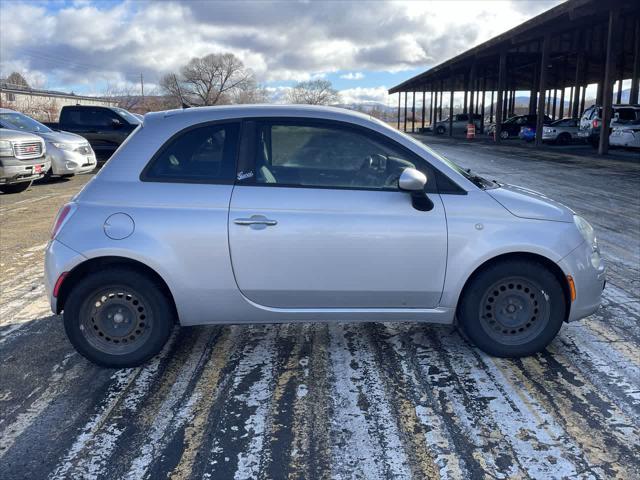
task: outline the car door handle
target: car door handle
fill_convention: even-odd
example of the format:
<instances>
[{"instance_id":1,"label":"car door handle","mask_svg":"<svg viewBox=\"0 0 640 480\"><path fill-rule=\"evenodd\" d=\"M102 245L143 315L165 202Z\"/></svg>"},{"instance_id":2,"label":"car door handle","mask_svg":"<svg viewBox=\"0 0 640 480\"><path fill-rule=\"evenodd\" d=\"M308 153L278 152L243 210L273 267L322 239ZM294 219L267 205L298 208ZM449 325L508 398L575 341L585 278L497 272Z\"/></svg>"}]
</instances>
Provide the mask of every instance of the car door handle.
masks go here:
<instances>
[{"instance_id":1,"label":"car door handle","mask_svg":"<svg viewBox=\"0 0 640 480\"><path fill-rule=\"evenodd\" d=\"M267 219L266 217L256 215L249 218L238 218L234 220L234 223L238 225L245 225L249 226L253 225L257 225L274 226L278 224L276 220Z\"/></svg>"}]
</instances>

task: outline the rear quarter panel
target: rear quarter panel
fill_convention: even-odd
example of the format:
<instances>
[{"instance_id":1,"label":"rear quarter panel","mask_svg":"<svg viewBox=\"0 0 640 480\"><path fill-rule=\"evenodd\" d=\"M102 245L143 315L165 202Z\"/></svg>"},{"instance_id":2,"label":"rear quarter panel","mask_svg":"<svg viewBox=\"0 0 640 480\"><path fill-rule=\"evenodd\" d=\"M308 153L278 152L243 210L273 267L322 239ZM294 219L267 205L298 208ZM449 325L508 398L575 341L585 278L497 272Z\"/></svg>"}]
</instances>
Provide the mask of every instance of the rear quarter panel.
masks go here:
<instances>
[{"instance_id":1,"label":"rear quarter panel","mask_svg":"<svg viewBox=\"0 0 640 480\"><path fill-rule=\"evenodd\" d=\"M232 185L220 185L174 184L134 181L113 181L92 182L85 188L74 215L57 237L60 241L89 258L112 256L128 258L141 262L156 271L166 282L174 297L182 324L208 323L225 316L225 311L229 309L231 296L236 303L239 298L230 262L227 234L228 207ZM105 220L114 213L125 213L133 219L135 227L131 235L121 240L108 238L104 230Z\"/></svg>"}]
</instances>

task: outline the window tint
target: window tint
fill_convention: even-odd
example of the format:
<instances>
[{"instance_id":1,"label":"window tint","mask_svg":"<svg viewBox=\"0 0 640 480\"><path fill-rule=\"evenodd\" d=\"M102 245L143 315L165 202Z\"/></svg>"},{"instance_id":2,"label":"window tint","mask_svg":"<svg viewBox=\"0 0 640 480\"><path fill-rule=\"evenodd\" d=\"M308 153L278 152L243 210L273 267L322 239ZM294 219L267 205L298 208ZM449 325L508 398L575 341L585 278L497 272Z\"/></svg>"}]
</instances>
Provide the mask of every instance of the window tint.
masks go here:
<instances>
[{"instance_id":1,"label":"window tint","mask_svg":"<svg viewBox=\"0 0 640 480\"><path fill-rule=\"evenodd\" d=\"M104 109L85 109L81 111L82 115L83 123L87 125L103 127L108 127L112 126L112 120L116 117L112 113Z\"/></svg>"},{"instance_id":2,"label":"window tint","mask_svg":"<svg viewBox=\"0 0 640 480\"><path fill-rule=\"evenodd\" d=\"M408 167L426 169L416 164L418 159L398 146L375 135L345 126L327 124L303 125L297 124L263 124L259 126L256 166L256 182L299 186L380 189L397 189L398 178L403 170Z\"/></svg>"},{"instance_id":3,"label":"window tint","mask_svg":"<svg viewBox=\"0 0 640 480\"><path fill-rule=\"evenodd\" d=\"M194 128L179 135L166 144L143 172L142 179L160 181L179 181L205 183L233 183L236 171L236 150L238 130L238 124L231 124L221 125L217 124Z\"/></svg>"}]
</instances>

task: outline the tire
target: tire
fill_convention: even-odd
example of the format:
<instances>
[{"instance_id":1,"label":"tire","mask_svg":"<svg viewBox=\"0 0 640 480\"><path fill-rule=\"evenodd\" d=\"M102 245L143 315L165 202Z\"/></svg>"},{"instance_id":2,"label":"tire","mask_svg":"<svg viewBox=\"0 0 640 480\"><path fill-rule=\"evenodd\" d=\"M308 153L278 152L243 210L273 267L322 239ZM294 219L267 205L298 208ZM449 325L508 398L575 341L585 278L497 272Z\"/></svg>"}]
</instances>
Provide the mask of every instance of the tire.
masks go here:
<instances>
[{"instance_id":1,"label":"tire","mask_svg":"<svg viewBox=\"0 0 640 480\"><path fill-rule=\"evenodd\" d=\"M438 126L436 129L436 133L439 135L443 135L444 134L446 130L444 126Z\"/></svg>"},{"instance_id":2,"label":"tire","mask_svg":"<svg viewBox=\"0 0 640 480\"><path fill-rule=\"evenodd\" d=\"M509 138L509 134L508 131L501 131L500 136L501 139L505 140Z\"/></svg>"},{"instance_id":3,"label":"tire","mask_svg":"<svg viewBox=\"0 0 640 480\"><path fill-rule=\"evenodd\" d=\"M4 185L0 186L0 192L7 194L19 193L27 190L32 185L33 181L28 181L26 182L22 182L8 185Z\"/></svg>"},{"instance_id":4,"label":"tire","mask_svg":"<svg viewBox=\"0 0 640 480\"><path fill-rule=\"evenodd\" d=\"M468 337L475 345L488 354L499 357L523 357L532 355L542 350L555 338L563 323L566 311L565 294L556 276L540 263L528 260L512 260L491 265L474 276L466 287L457 311L459 324Z\"/></svg>"},{"instance_id":5,"label":"tire","mask_svg":"<svg viewBox=\"0 0 640 480\"><path fill-rule=\"evenodd\" d=\"M161 288L148 277L132 269L124 267L115 267L103 271L91 273L73 288L66 301L63 315L65 330L70 341L79 353L98 366L118 368L134 367L144 363L160 352L168 339L174 324L174 307L163 293Z\"/></svg>"},{"instance_id":6,"label":"tire","mask_svg":"<svg viewBox=\"0 0 640 480\"><path fill-rule=\"evenodd\" d=\"M571 135L568 133L561 133L556 140L557 145L566 145L571 142Z\"/></svg>"}]
</instances>

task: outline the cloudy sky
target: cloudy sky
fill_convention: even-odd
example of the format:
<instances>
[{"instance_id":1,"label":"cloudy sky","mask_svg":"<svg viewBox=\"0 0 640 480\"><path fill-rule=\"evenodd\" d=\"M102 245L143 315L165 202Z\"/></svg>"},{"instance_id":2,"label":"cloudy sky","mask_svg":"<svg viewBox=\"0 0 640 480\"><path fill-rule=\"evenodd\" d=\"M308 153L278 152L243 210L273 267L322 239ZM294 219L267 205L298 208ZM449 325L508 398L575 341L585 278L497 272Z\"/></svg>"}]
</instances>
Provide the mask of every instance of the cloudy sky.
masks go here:
<instances>
[{"instance_id":1,"label":"cloudy sky","mask_svg":"<svg viewBox=\"0 0 640 480\"><path fill-rule=\"evenodd\" d=\"M107 85L138 84L142 72L146 89L151 90L163 74L177 69L192 57L215 52L232 52L254 71L258 81L274 92L281 91L301 80L323 78L330 80L341 93L345 103L368 101L389 102L386 89L510 28L558 4L561 0L550 0L367 2L279 2L147 1L141 0L107 1L30 1L0 0L0 77L19 70L32 83L46 88L88 94L103 94Z\"/></svg>"}]
</instances>

